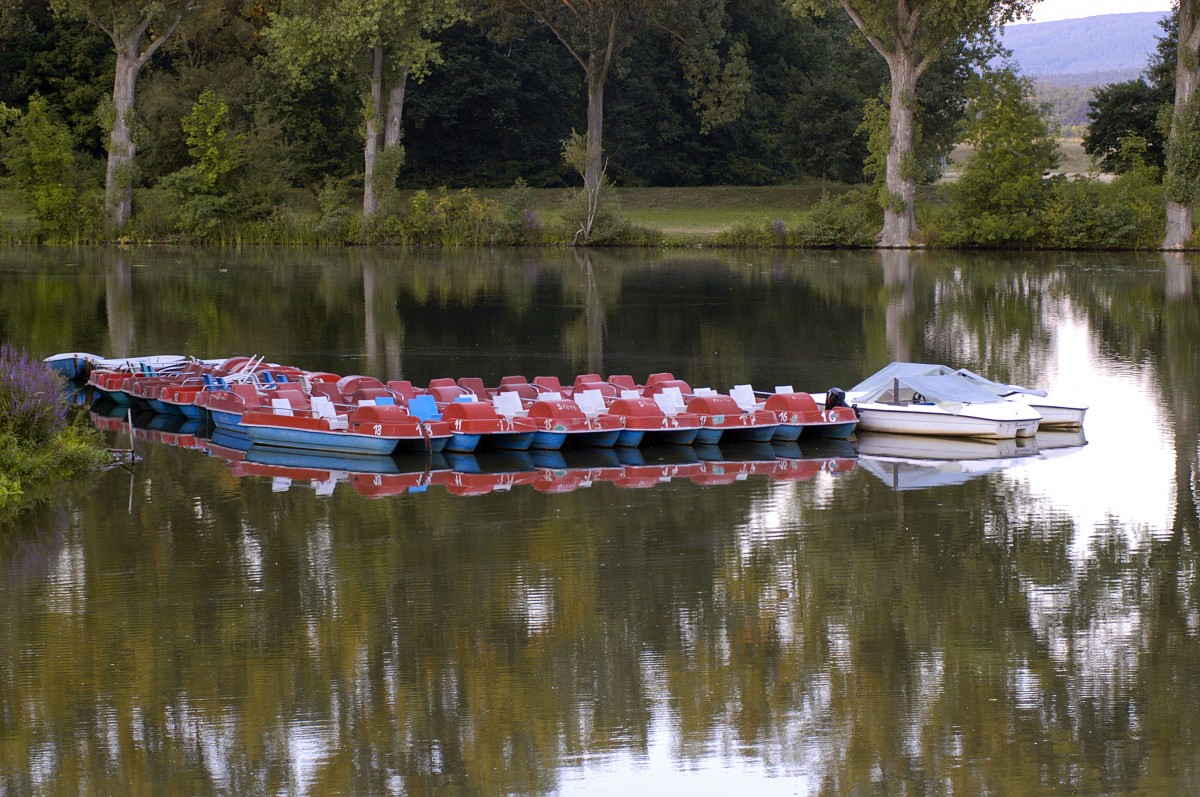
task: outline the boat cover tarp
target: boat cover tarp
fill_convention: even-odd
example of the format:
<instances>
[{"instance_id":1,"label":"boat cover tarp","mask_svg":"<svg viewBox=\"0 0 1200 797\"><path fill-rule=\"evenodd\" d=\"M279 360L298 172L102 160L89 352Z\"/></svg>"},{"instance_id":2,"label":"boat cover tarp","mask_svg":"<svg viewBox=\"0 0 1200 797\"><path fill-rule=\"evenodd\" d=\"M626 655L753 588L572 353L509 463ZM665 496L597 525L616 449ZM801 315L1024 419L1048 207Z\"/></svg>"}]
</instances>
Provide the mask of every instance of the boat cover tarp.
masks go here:
<instances>
[{"instance_id":1,"label":"boat cover tarp","mask_svg":"<svg viewBox=\"0 0 1200 797\"><path fill-rule=\"evenodd\" d=\"M850 389L848 393L872 392L882 387L891 387L893 380L898 377L907 377L945 375L953 375L955 370L947 366L934 364L903 362L893 362Z\"/></svg>"},{"instance_id":2,"label":"boat cover tarp","mask_svg":"<svg viewBox=\"0 0 1200 797\"><path fill-rule=\"evenodd\" d=\"M1021 386L995 382L964 368L958 369L956 373L985 389L996 393L1001 396L1007 396L1018 393L1042 397L1047 396L1047 391L1038 389L1027 388Z\"/></svg>"},{"instance_id":3,"label":"boat cover tarp","mask_svg":"<svg viewBox=\"0 0 1200 797\"><path fill-rule=\"evenodd\" d=\"M923 399L934 404L946 412L957 414L967 405L971 405L1004 402L1004 398L981 388L952 372L946 375L924 376L895 376L873 390L858 394L853 397L853 403L888 403L907 402ZM894 385L898 382L900 389L900 397L894 396Z\"/></svg>"},{"instance_id":4,"label":"boat cover tarp","mask_svg":"<svg viewBox=\"0 0 1200 797\"><path fill-rule=\"evenodd\" d=\"M1018 392L1039 396L1045 396L1047 392L997 382L987 379L967 369L954 369L947 365L924 363L894 362L867 378L851 389L850 393L872 395L883 389L889 396L893 382L897 378L939 377L944 376L953 377L995 397L1006 397ZM856 394L855 401L866 401L871 400ZM980 403L982 399L975 399L958 403ZM940 406L941 402L931 395L925 395ZM948 400L959 402L958 398Z\"/></svg>"}]
</instances>

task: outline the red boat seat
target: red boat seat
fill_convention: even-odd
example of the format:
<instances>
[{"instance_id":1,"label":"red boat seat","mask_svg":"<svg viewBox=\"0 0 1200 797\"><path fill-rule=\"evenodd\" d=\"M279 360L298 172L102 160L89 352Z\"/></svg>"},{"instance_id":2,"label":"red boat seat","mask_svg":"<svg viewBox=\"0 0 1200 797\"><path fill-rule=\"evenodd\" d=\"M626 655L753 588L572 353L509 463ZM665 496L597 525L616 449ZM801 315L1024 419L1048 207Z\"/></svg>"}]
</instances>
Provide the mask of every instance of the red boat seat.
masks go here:
<instances>
[{"instance_id":1,"label":"red boat seat","mask_svg":"<svg viewBox=\"0 0 1200 797\"><path fill-rule=\"evenodd\" d=\"M358 375L350 375L341 378L336 384L338 389L345 397L353 394L356 389L367 387L383 387L383 383L376 378L368 376Z\"/></svg>"},{"instance_id":2,"label":"red boat seat","mask_svg":"<svg viewBox=\"0 0 1200 797\"><path fill-rule=\"evenodd\" d=\"M633 378L628 375L610 375L607 381L616 387L620 390L636 390L637 386Z\"/></svg>"},{"instance_id":3,"label":"red boat seat","mask_svg":"<svg viewBox=\"0 0 1200 797\"><path fill-rule=\"evenodd\" d=\"M533 381L534 386L541 389L542 392L554 392L566 397L570 394L563 386L557 376L536 376Z\"/></svg>"},{"instance_id":4,"label":"red boat seat","mask_svg":"<svg viewBox=\"0 0 1200 797\"><path fill-rule=\"evenodd\" d=\"M394 393L402 398L406 401L411 399L417 395L416 391L409 380L391 380L387 382L386 387Z\"/></svg>"},{"instance_id":5,"label":"red boat seat","mask_svg":"<svg viewBox=\"0 0 1200 797\"><path fill-rule=\"evenodd\" d=\"M524 376L506 376L501 379L499 388L497 393L504 392L516 392L522 399L531 400L536 399L539 390L528 382Z\"/></svg>"},{"instance_id":6,"label":"red boat seat","mask_svg":"<svg viewBox=\"0 0 1200 797\"><path fill-rule=\"evenodd\" d=\"M364 387L356 390L352 396L350 404L357 405L364 401L372 401L379 398L393 398L393 393L385 387Z\"/></svg>"},{"instance_id":7,"label":"red boat seat","mask_svg":"<svg viewBox=\"0 0 1200 797\"><path fill-rule=\"evenodd\" d=\"M242 399L246 408L251 408L260 406L264 403L256 386L244 383L236 383L230 386L230 391Z\"/></svg>"},{"instance_id":8,"label":"red boat seat","mask_svg":"<svg viewBox=\"0 0 1200 797\"><path fill-rule=\"evenodd\" d=\"M448 385L431 386L428 390L428 394L432 396L437 403L442 404L451 403L460 397L467 395L467 391L452 383Z\"/></svg>"},{"instance_id":9,"label":"red boat seat","mask_svg":"<svg viewBox=\"0 0 1200 797\"><path fill-rule=\"evenodd\" d=\"M645 386L647 390L648 390L660 382L671 382L675 381L675 377L670 372L660 372L660 373L649 374Z\"/></svg>"},{"instance_id":10,"label":"red boat seat","mask_svg":"<svg viewBox=\"0 0 1200 797\"><path fill-rule=\"evenodd\" d=\"M660 380L648 383L644 391L644 395L649 397L662 392L667 388L672 387L677 387L684 398L689 397L692 393L691 387L684 380L669 379L671 380Z\"/></svg>"},{"instance_id":11,"label":"red boat seat","mask_svg":"<svg viewBox=\"0 0 1200 797\"><path fill-rule=\"evenodd\" d=\"M277 399L284 399L288 401L290 405L294 410L309 408L309 397L298 388L288 387L280 387L269 392L268 398Z\"/></svg>"},{"instance_id":12,"label":"red boat seat","mask_svg":"<svg viewBox=\"0 0 1200 797\"><path fill-rule=\"evenodd\" d=\"M315 397L323 397L327 398L336 405L345 403L341 394L337 389L336 385L328 382L316 382L311 385L311 395Z\"/></svg>"},{"instance_id":13,"label":"red boat seat","mask_svg":"<svg viewBox=\"0 0 1200 797\"><path fill-rule=\"evenodd\" d=\"M455 379L447 377L443 377L441 378L437 378L431 379L428 385L428 389L432 390L432 388L439 387L452 387L456 386Z\"/></svg>"},{"instance_id":14,"label":"red boat seat","mask_svg":"<svg viewBox=\"0 0 1200 797\"><path fill-rule=\"evenodd\" d=\"M580 381L577 379L573 391L573 395L581 393L588 390L598 390L604 399L614 399L619 397L619 391L617 387L611 383L602 381Z\"/></svg>"},{"instance_id":15,"label":"red boat seat","mask_svg":"<svg viewBox=\"0 0 1200 797\"><path fill-rule=\"evenodd\" d=\"M735 400L731 396L718 394L717 395L693 398L687 405L687 412L703 415L724 415L736 417L741 415L742 411Z\"/></svg>"},{"instance_id":16,"label":"red boat seat","mask_svg":"<svg viewBox=\"0 0 1200 797\"><path fill-rule=\"evenodd\" d=\"M465 377L458 380L459 387L474 393L479 400L484 401L488 399L489 393L482 379L477 377Z\"/></svg>"},{"instance_id":17,"label":"red boat seat","mask_svg":"<svg viewBox=\"0 0 1200 797\"><path fill-rule=\"evenodd\" d=\"M582 374L577 376L574 381L574 385L577 386L582 382L602 382L604 381L600 375L596 374Z\"/></svg>"}]
</instances>

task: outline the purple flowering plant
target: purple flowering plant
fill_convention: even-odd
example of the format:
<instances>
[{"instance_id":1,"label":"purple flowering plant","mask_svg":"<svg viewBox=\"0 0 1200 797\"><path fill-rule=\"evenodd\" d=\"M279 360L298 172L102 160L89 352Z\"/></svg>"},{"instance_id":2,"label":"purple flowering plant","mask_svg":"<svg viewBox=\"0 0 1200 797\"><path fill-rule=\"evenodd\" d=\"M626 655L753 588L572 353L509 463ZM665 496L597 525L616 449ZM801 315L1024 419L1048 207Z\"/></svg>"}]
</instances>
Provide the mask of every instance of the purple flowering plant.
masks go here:
<instances>
[{"instance_id":1,"label":"purple flowering plant","mask_svg":"<svg viewBox=\"0 0 1200 797\"><path fill-rule=\"evenodd\" d=\"M66 425L68 405L65 393L64 378L41 361L7 343L0 347L0 433L12 434L20 440L40 444L48 442L61 432Z\"/></svg>"}]
</instances>

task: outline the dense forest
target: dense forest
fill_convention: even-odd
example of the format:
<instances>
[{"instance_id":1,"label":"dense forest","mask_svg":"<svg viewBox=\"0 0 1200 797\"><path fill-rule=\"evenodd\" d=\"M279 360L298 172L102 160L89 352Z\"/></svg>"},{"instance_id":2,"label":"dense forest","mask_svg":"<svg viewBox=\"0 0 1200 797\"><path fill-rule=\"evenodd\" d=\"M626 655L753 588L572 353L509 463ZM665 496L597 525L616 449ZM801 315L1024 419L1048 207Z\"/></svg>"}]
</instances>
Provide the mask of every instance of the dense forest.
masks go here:
<instances>
[{"instance_id":1,"label":"dense forest","mask_svg":"<svg viewBox=\"0 0 1200 797\"><path fill-rule=\"evenodd\" d=\"M857 132L866 100L879 94L887 70L844 16L797 17L775 0L736 0L728 5L731 35L745 41L755 79L740 118L704 134L670 43L662 32L648 32L613 70L607 105L606 143L613 182L628 185L770 184L792 182L809 175L849 182L861 182L866 138ZM206 5L206 18L189 21L153 57L137 83L138 184L149 186L191 164L183 122L207 87L228 107L227 128L244 155L240 167L258 172L253 182L312 186L362 173L362 103L357 84L335 68L318 64L298 82L269 53L264 36L272 4L227 0ZM405 161L398 178L404 187L506 187L520 177L532 186L566 186L573 178L561 155L562 141L584 124L584 82L550 31L532 23L499 39L496 31L474 22L458 21L439 34L437 54L424 75L410 83L404 114ZM55 14L48 0L17 0L0 34L0 101L13 108L26 107L32 96L44 97L50 113L67 124L74 149L95 167L105 155L104 115L112 89L113 47L96 27ZM961 97L964 82L952 80L938 89ZM946 78L962 72L961 66L948 62Z\"/></svg>"},{"instance_id":2,"label":"dense forest","mask_svg":"<svg viewBox=\"0 0 1200 797\"><path fill-rule=\"evenodd\" d=\"M896 166L903 158L908 241L916 234L911 185L933 181L955 143L970 137L967 111L989 76L1012 71L996 64L995 20L1027 12L1033 0L993 1L988 15L957 18L923 57L913 103L896 103L894 63L855 18L813 0L642 1L609 47L602 72L581 42L595 42L597 26L570 34L555 17L512 13L512 2L391 0L365 4L336 0L136 3L132 0L11 0L0 11L0 180L24 197L25 225L4 224L9 240L97 239L114 229L136 239L210 239L257 224L253 238L276 241L302 229L323 240L415 241L437 226L433 240L535 243L570 239L570 230L551 233L532 220L524 190L583 185L584 240L635 243L650 237L597 210L607 186L776 185L815 180L865 188L816 211L815 231L765 235L777 243L864 243L864 231L890 215ZM907 155L887 129L890 108L913 108ZM1029 80L1008 86L1027 113L1039 114ZM1027 245L1036 235L986 239L950 235L960 243ZM471 194L472 190L512 187L499 206ZM733 242L765 237L732 230ZM1033 138L1053 132L1034 119ZM1036 157L1030 167L1048 171L1054 164ZM1145 245L1147 231L1120 240ZM157 13L130 21L130 9ZM612 234L592 236L592 224Z\"/></svg>"}]
</instances>

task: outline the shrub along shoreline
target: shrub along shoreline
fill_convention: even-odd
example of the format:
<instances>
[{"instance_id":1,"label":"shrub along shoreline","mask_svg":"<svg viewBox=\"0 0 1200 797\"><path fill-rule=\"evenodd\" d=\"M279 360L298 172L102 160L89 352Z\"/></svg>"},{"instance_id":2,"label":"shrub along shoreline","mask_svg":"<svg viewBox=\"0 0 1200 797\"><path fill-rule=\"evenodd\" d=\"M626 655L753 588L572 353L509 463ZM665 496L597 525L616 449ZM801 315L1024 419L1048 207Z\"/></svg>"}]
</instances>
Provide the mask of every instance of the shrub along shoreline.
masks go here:
<instances>
[{"instance_id":1,"label":"shrub along shoreline","mask_svg":"<svg viewBox=\"0 0 1200 797\"><path fill-rule=\"evenodd\" d=\"M569 246L576 242L577 195L564 189L532 189L520 183L506 190L471 189L400 192L377 218L365 224L353 197L328 187L317 199L298 191L290 205L278 208L268 219L244 222L218 221L199 229L184 229L172 214L170 197L157 189L136 191L134 221L119 239L105 234L97 221L100 196L90 197L98 212L81 214L72 227L51 230L35 220L16 191L0 192L0 242L12 244L164 244L362 246ZM872 248L883 218L877 187L810 184L798 186L610 189L587 246L651 248ZM919 192L917 248L1055 250L1153 250L1159 247L1165 223L1162 187L1151 169L1134 169L1107 182L1091 177L1054 176L1044 179L1016 210L973 206L962 197L963 188L954 182L922 187Z\"/></svg>"},{"instance_id":2,"label":"shrub along shoreline","mask_svg":"<svg viewBox=\"0 0 1200 797\"><path fill-rule=\"evenodd\" d=\"M55 485L65 479L77 478L110 463L111 457L98 430L83 421L70 422L65 380L42 362L4 343L0 350L0 516L11 514L47 498Z\"/></svg>"}]
</instances>

